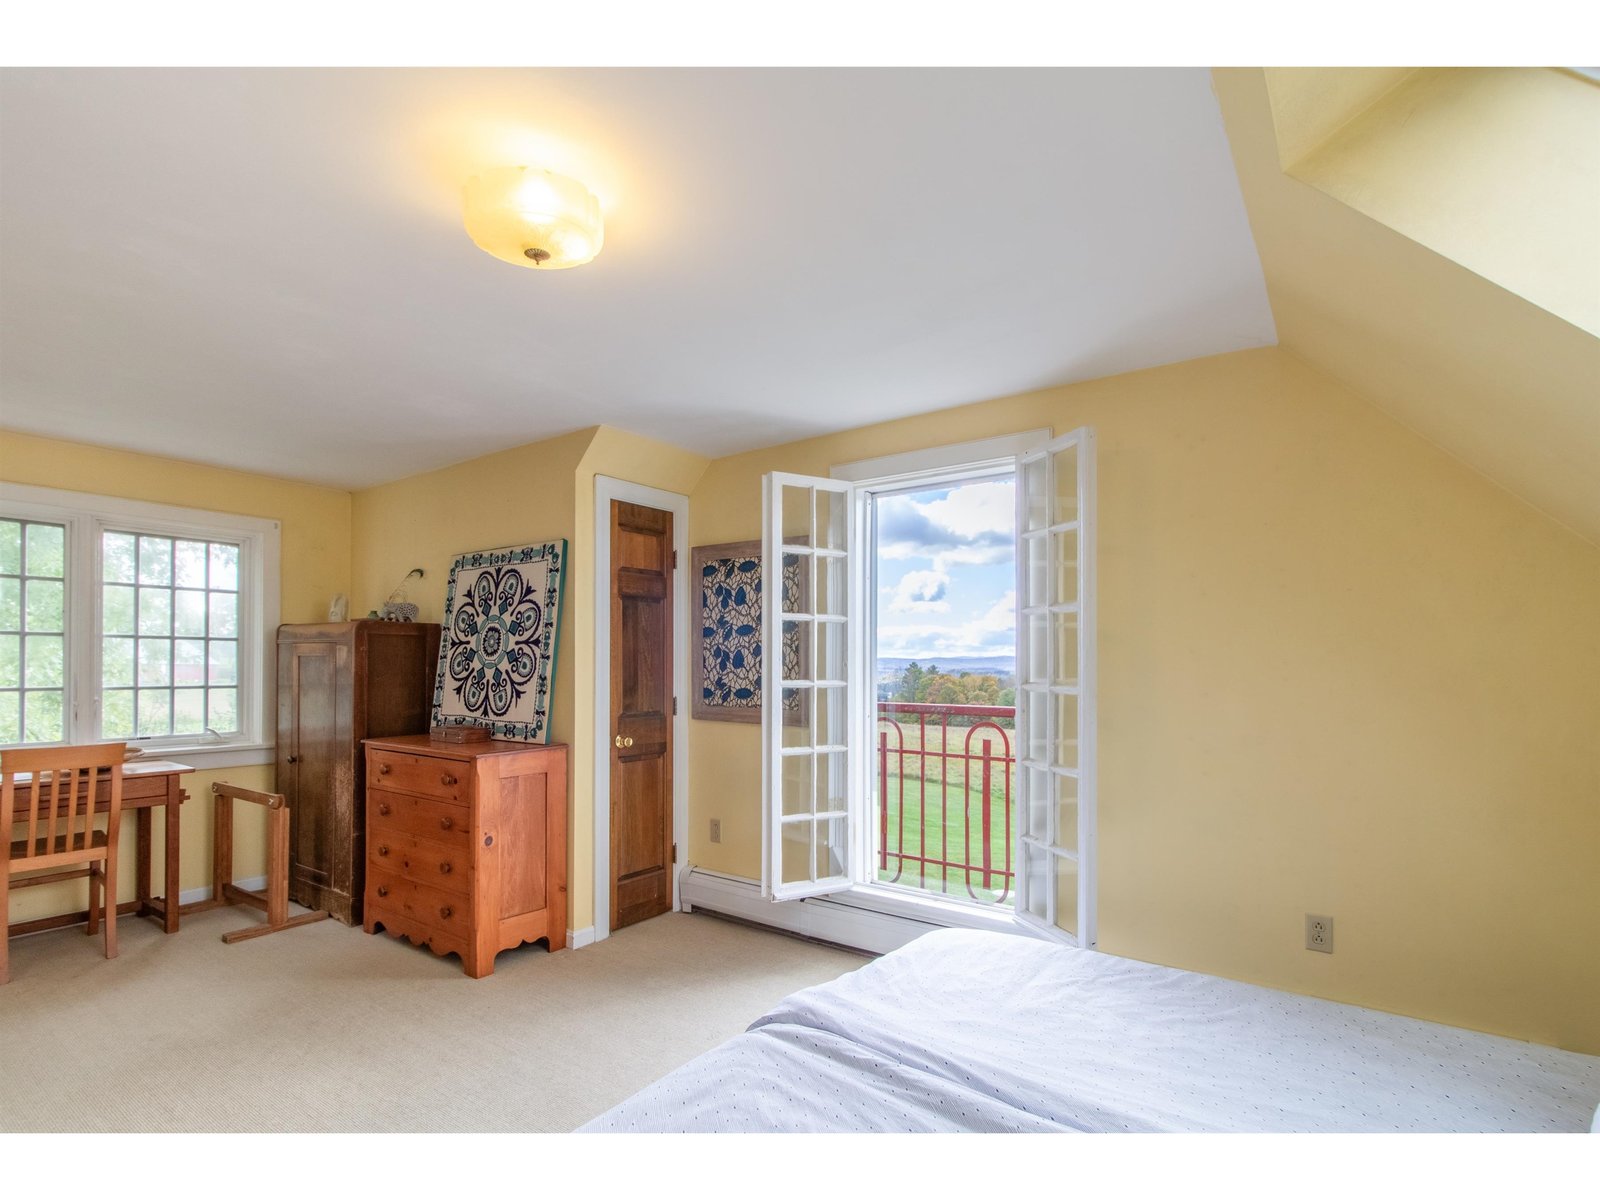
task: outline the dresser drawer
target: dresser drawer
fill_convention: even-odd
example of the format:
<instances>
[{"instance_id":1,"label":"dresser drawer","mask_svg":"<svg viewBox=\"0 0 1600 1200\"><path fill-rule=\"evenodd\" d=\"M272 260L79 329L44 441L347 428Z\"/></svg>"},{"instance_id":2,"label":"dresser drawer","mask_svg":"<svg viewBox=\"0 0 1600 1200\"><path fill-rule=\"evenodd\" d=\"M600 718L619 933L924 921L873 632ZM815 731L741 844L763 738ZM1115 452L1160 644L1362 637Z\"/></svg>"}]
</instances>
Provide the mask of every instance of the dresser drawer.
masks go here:
<instances>
[{"instance_id":1,"label":"dresser drawer","mask_svg":"<svg viewBox=\"0 0 1600 1200\"><path fill-rule=\"evenodd\" d=\"M410 880L461 894L469 893L471 884L470 846L462 839L444 842L403 834L396 828L385 829L374 827L374 838L368 845L369 862L373 868L399 874Z\"/></svg>"},{"instance_id":2,"label":"dresser drawer","mask_svg":"<svg viewBox=\"0 0 1600 1200\"><path fill-rule=\"evenodd\" d=\"M459 894L413 880L378 866L376 860L369 860L365 902L376 920L381 921L383 911L391 911L404 920L420 923L457 936L466 936L472 929L471 903Z\"/></svg>"},{"instance_id":3,"label":"dresser drawer","mask_svg":"<svg viewBox=\"0 0 1600 1200\"><path fill-rule=\"evenodd\" d=\"M369 785L374 787L416 793L458 804L467 804L470 798L471 768L457 761L383 750L373 750L370 755L368 765Z\"/></svg>"},{"instance_id":4,"label":"dresser drawer","mask_svg":"<svg viewBox=\"0 0 1600 1200\"><path fill-rule=\"evenodd\" d=\"M373 788L369 790L367 802L368 844L373 846L384 839L408 835L442 843L452 847L467 847L471 836L471 810L455 803Z\"/></svg>"}]
</instances>

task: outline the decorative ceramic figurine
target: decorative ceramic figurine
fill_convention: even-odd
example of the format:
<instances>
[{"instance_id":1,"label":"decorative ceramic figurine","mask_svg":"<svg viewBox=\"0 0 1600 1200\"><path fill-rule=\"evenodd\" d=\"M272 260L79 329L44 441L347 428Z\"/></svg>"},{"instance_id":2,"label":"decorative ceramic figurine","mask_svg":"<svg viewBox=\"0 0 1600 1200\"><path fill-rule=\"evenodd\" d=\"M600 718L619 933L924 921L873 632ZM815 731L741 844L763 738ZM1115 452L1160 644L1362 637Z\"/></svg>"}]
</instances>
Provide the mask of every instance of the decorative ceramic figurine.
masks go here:
<instances>
[{"instance_id":1,"label":"decorative ceramic figurine","mask_svg":"<svg viewBox=\"0 0 1600 1200\"><path fill-rule=\"evenodd\" d=\"M421 609L415 604L406 601L406 584L412 577L423 578L425 573L422 568L414 568L408 573L391 593L383 606L380 619L401 622L415 622Z\"/></svg>"}]
</instances>

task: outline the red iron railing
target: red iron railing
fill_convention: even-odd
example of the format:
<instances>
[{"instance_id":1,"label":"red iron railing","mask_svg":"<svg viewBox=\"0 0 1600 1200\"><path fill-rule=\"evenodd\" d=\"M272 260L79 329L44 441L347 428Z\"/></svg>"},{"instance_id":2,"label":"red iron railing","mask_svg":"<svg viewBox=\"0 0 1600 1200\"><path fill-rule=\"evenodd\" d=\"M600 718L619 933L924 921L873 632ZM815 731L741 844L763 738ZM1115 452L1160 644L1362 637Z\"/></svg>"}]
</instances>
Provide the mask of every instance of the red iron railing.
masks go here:
<instances>
[{"instance_id":1,"label":"red iron railing","mask_svg":"<svg viewBox=\"0 0 1600 1200\"><path fill-rule=\"evenodd\" d=\"M950 705L879 701L878 712L879 873L882 881L958 895L964 886L967 898L983 903L1009 904L1013 881L1012 799L1015 764L1012 737L1016 709L1008 706Z\"/></svg>"}]
</instances>

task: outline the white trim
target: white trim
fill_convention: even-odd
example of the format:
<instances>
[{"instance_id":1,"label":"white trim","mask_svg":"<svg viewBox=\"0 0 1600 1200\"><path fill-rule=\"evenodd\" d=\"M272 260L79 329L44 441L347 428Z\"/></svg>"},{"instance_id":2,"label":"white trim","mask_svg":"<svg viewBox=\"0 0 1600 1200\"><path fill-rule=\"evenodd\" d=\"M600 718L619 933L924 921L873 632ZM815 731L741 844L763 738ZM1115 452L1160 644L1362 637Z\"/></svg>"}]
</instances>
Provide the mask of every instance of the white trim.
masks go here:
<instances>
[{"instance_id":1,"label":"white trim","mask_svg":"<svg viewBox=\"0 0 1600 1200\"><path fill-rule=\"evenodd\" d=\"M590 664L594 685L593 773L594 823L594 919L589 941L602 941L610 935L611 844L610 839L610 558L610 501L621 499L673 513L673 548L679 567L673 572L673 691L678 711L673 717L673 829L680 856L688 852L688 820L689 608L689 497L599 474L595 475L594 541L594 661ZM681 908L680 871L673 869L673 909Z\"/></svg>"},{"instance_id":2,"label":"white trim","mask_svg":"<svg viewBox=\"0 0 1600 1200\"><path fill-rule=\"evenodd\" d=\"M868 459L834 466L830 472L833 478L882 487L897 482L915 482L920 475L968 468L981 470L989 466L1013 465L1016 457L1050 440L1051 430L1047 427L983 439Z\"/></svg>"},{"instance_id":3,"label":"white trim","mask_svg":"<svg viewBox=\"0 0 1600 1200\"><path fill-rule=\"evenodd\" d=\"M568 930L567 937L567 944L569 949L580 949L591 945L596 941L595 928L591 926L575 930Z\"/></svg>"},{"instance_id":4,"label":"white trim","mask_svg":"<svg viewBox=\"0 0 1600 1200\"><path fill-rule=\"evenodd\" d=\"M914 905L899 909L877 889L865 897L859 889L775 904L763 896L760 882L693 867L684 873L683 893L685 910L702 909L879 955L898 948L929 931L959 925L942 913L937 921L922 914L930 906ZM978 928L1050 940L1047 931L1033 929L1009 918L960 921L959 927ZM974 915L981 918L987 915L976 909ZM957 906L944 905L939 907L947 911Z\"/></svg>"},{"instance_id":5,"label":"white trim","mask_svg":"<svg viewBox=\"0 0 1600 1200\"><path fill-rule=\"evenodd\" d=\"M100 695L100 589L97 585L100 536L105 529L133 524L139 533L236 541L241 544L238 586L240 660L238 666L239 736L211 743L187 743L180 737L137 739L132 742L167 756L204 757L210 766L256 765L272 762L276 723L276 639L281 607L281 524L271 519L0 481L0 512L60 522L68 528L66 727L67 741L94 742L84 731L99 729L95 711ZM74 589L72 578L90 581Z\"/></svg>"}]
</instances>

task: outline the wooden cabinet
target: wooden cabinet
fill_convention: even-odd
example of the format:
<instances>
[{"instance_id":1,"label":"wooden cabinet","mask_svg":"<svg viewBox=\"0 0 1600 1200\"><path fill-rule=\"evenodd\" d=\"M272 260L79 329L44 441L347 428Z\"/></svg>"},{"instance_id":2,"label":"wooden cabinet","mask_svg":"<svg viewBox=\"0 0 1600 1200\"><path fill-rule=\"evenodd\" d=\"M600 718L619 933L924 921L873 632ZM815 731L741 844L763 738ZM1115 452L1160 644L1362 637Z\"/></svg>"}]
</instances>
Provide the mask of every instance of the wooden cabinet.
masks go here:
<instances>
[{"instance_id":1,"label":"wooden cabinet","mask_svg":"<svg viewBox=\"0 0 1600 1200\"><path fill-rule=\"evenodd\" d=\"M380 929L442 954L459 953L466 974L478 979L491 973L497 952L543 939L551 952L565 948L567 932L567 746L495 741L456 745L421 736L367 740L367 865L363 925L368 934Z\"/></svg>"},{"instance_id":2,"label":"wooden cabinet","mask_svg":"<svg viewBox=\"0 0 1600 1200\"><path fill-rule=\"evenodd\" d=\"M440 634L439 625L365 620L330 624L282 625L278 632L278 708L276 790L286 796L290 813L290 897L298 904L326 910L349 925L360 921L364 868L364 760L360 746L364 738L419 733L428 729Z\"/></svg>"}]
</instances>

